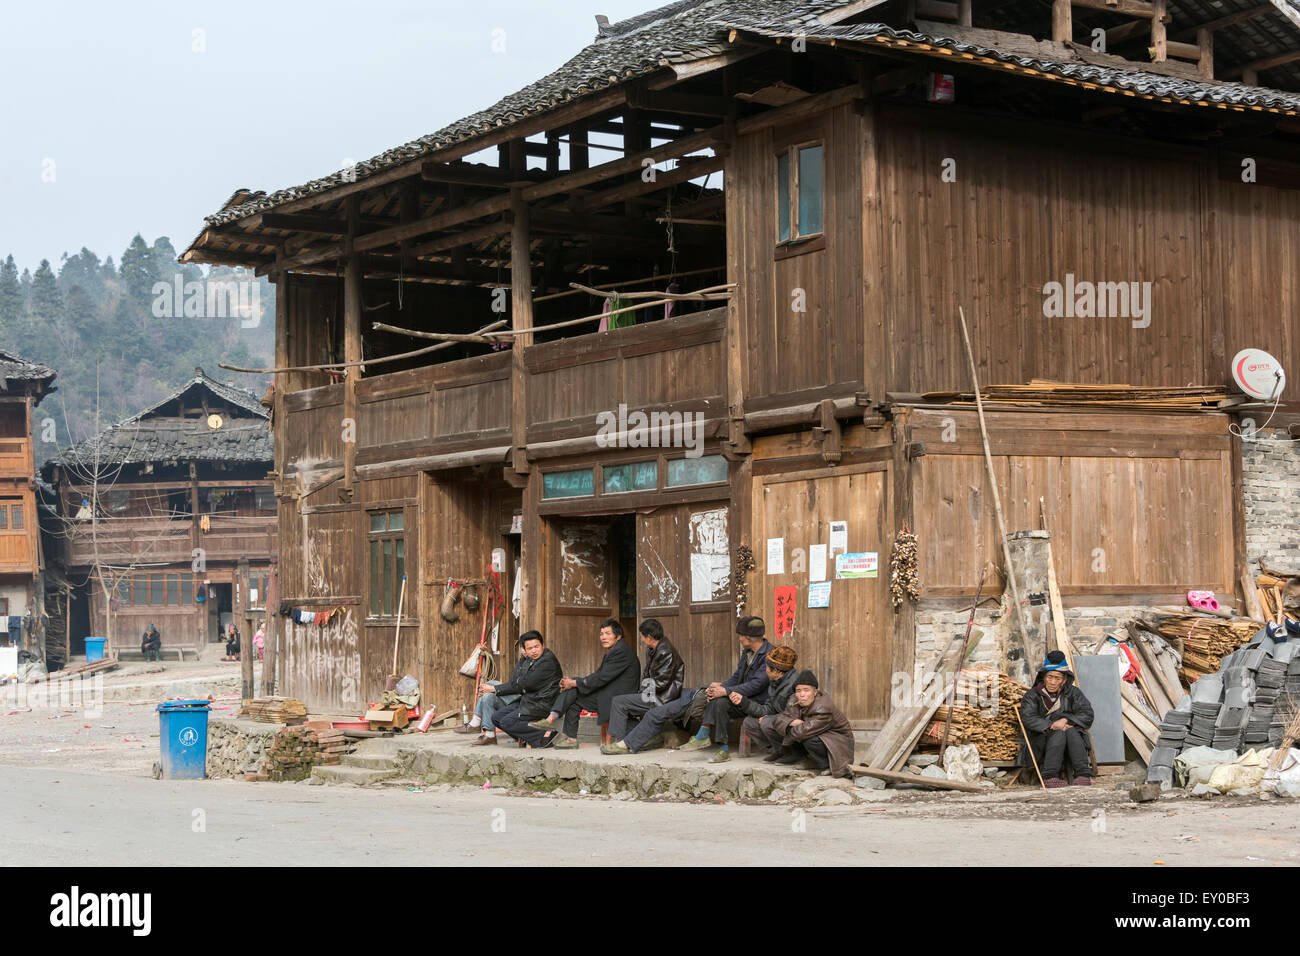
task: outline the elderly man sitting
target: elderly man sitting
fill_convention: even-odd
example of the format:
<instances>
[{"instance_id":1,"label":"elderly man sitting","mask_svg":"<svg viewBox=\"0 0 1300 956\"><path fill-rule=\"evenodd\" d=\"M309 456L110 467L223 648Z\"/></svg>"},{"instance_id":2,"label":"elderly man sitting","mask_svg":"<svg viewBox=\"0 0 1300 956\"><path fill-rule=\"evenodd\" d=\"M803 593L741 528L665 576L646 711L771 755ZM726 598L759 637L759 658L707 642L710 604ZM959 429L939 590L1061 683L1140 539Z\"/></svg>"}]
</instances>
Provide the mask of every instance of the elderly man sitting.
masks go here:
<instances>
[{"instance_id":1,"label":"elderly man sitting","mask_svg":"<svg viewBox=\"0 0 1300 956\"><path fill-rule=\"evenodd\" d=\"M769 683L765 700L757 701L732 690L728 699L746 715L742 725L741 734L757 744L768 746L772 752L764 761L773 763L780 754L783 735L775 732L772 726L774 716L784 711L793 695L796 675L793 668L798 658L797 652L789 645L781 645L773 648L767 655L766 670Z\"/></svg>"},{"instance_id":2,"label":"elderly man sitting","mask_svg":"<svg viewBox=\"0 0 1300 956\"><path fill-rule=\"evenodd\" d=\"M1067 785L1061 774L1067 757L1074 775L1072 783L1076 786L1089 786L1092 782L1090 743L1086 732L1094 720L1093 708L1088 699L1076 685L1074 675L1069 669L1064 653L1058 650L1049 653L1032 686L1021 700L1020 716L1027 738L1021 745L1020 762L1022 766L1030 764L1028 750L1032 748L1046 788L1059 788Z\"/></svg>"}]
</instances>

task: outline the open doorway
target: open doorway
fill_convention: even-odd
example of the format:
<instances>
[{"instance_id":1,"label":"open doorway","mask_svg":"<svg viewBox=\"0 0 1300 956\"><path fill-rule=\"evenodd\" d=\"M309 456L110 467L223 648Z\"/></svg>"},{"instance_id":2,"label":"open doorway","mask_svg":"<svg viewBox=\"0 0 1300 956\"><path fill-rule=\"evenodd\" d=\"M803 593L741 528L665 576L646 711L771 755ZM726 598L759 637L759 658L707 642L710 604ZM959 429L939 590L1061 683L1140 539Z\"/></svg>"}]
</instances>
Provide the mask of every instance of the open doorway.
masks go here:
<instances>
[{"instance_id":1,"label":"open doorway","mask_svg":"<svg viewBox=\"0 0 1300 956\"><path fill-rule=\"evenodd\" d=\"M213 642L224 641L227 628L233 620L233 585L229 583L211 583L206 585L208 593L208 630L209 640Z\"/></svg>"}]
</instances>

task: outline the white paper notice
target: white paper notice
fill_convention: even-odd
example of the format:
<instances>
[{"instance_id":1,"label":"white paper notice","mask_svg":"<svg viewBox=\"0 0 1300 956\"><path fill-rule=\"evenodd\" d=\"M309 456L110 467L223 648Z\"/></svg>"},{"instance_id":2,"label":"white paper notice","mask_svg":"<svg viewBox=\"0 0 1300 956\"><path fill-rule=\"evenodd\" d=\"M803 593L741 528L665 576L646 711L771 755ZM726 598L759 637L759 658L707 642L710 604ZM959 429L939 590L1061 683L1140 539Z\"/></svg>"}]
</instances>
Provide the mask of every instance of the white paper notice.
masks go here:
<instances>
[{"instance_id":1,"label":"white paper notice","mask_svg":"<svg viewBox=\"0 0 1300 956\"><path fill-rule=\"evenodd\" d=\"M827 572L827 544L812 544L809 549L809 564L810 582L816 582L825 581Z\"/></svg>"},{"instance_id":2,"label":"white paper notice","mask_svg":"<svg viewBox=\"0 0 1300 956\"><path fill-rule=\"evenodd\" d=\"M847 535L847 521L832 521L830 524L830 554L834 555L838 553L847 552L848 548Z\"/></svg>"},{"instance_id":3,"label":"white paper notice","mask_svg":"<svg viewBox=\"0 0 1300 956\"><path fill-rule=\"evenodd\" d=\"M712 555L693 553L690 555L691 577L691 602L707 602L712 600L713 591L711 570L712 566Z\"/></svg>"},{"instance_id":4,"label":"white paper notice","mask_svg":"<svg viewBox=\"0 0 1300 956\"><path fill-rule=\"evenodd\" d=\"M785 573L784 562L784 538L768 538L767 543L767 551L766 574L771 575L780 575Z\"/></svg>"}]
</instances>

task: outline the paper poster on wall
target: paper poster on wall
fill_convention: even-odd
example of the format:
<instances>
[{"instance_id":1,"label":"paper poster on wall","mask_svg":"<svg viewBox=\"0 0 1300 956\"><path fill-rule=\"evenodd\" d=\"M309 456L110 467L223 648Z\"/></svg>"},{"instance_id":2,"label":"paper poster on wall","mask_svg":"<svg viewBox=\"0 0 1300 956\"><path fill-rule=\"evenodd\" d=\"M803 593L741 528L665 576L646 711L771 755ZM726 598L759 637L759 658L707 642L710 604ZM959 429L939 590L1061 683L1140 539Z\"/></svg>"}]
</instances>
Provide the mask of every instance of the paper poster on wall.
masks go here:
<instances>
[{"instance_id":1,"label":"paper poster on wall","mask_svg":"<svg viewBox=\"0 0 1300 956\"><path fill-rule=\"evenodd\" d=\"M793 632L797 597L797 588L793 585L775 587L775 610L776 634L778 639L782 639L789 635Z\"/></svg>"},{"instance_id":2,"label":"paper poster on wall","mask_svg":"<svg viewBox=\"0 0 1300 956\"><path fill-rule=\"evenodd\" d=\"M831 590L831 581L821 581L809 585L808 596L808 608L828 608Z\"/></svg>"},{"instance_id":3,"label":"paper poster on wall","mask_svg":"<svg viewBox=\"0 0 1300 956\"><path fill-rule=\"evenodd\" d=\"M847 552L847 521L832 521L830 524L830 554L835 555L841 553Z\"/></svg>"},{"instance_id":4,"label":"paper poster on wall","mask_svg":"<svg viewBox=\"0 0 1300 956\"><path fill-rule=\"evenodd\" d=\"M810 581L815 582L825 581L827 573L827 546L823 544L812 544L809 549L809 567Z\"/></svg>"},{"instance_id":5,"label":"paper poster on wall","mask_svg":"<svg viewBox=\"0 0 1300 956\"><path fill-rule=\"evenodd\" d=\"M717 555L692 553L690 557L691 569L691 601L698 603L724 599L730 570L729 557L725 555Z\"/></svg>"},{"instance_id":6,"label":"paper poster on wall","mask_svg":"<svg viewBox=\"0 0 1300 956\"><path fill-rule=\"evenodd\" d=\"M872 552L864 553L848 553L836 555L836 579L876 578L878 574L878 553Z\"/></svg>"},{"instance_id":7,"label":"paper poster on wall","mask_svg":"<svg viewBox=\"0 0 1300 956\"><path fill-rule=\"evenodd\" d=\"M779 575L785 573L784 562L784 538L768 538L767 543L767 550L766 573L770 575Z\"/></svg>"}]
</instances>

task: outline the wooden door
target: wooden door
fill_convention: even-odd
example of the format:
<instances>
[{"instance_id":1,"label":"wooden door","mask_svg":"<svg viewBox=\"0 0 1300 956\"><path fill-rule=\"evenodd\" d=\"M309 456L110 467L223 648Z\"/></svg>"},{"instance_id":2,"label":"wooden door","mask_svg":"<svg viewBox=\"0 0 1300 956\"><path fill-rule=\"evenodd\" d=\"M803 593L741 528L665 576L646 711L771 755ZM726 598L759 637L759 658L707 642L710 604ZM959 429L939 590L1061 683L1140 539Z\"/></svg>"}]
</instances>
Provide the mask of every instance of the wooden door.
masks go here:
<instances>
[{"instance_id":1,"label":"wooden door","mask_svg":"<svg viewBox=\"0 0 1300 956\"><path fill-rule=\"evenodd\" d=\"M549 577L550 594L554 595L548 616L546 638L548 645L558 657L566 675L585 675L595 670L599 663L602 650L597 639L600 625L605 620L618 617L618 588L614 550L611 546L609 520L585 518L577 520L554 519L548 522L553 538L549 551L552 556Z\"/></svg>"},{"instance_id":2,"label":"wooden door","mask_svg":"<svg viewBox=\"0 0 1300 956\"><path fill-rule=\"evenodd\" d=\"M774 633L773 608L776 586L796 586L795 631L786 641L799 653L797 668L812 670L843 712L854 722L878 722L888 716L892 666L888 587L890 549L893 535L887 465L880 463L783 474L754 480L754 571L750 576L750 609L766 619L770 636ZM829 554L831 521L847 522L847 553L876 553L878 577L836 580L834 559ZM829 607L809 609L811 545L828 545L825 579L830 582ZM782 538L783 571L779 574L768 573L766 547L769 539Z\"/></svg>"},{"instance_id":3,"label":"wooden door","mask_svg":"<svg viewBox=\"0 0 1300 956\"><path fill-rule=\"evenodd\" d=\"M686 686L695 687L728 677L734 669L739 647L734 636L730 583L729 507L724 503L667 506L637 517L637 554L636 569L639 619L657 618L686 663Z\"/></svg>"}]
</instances>

